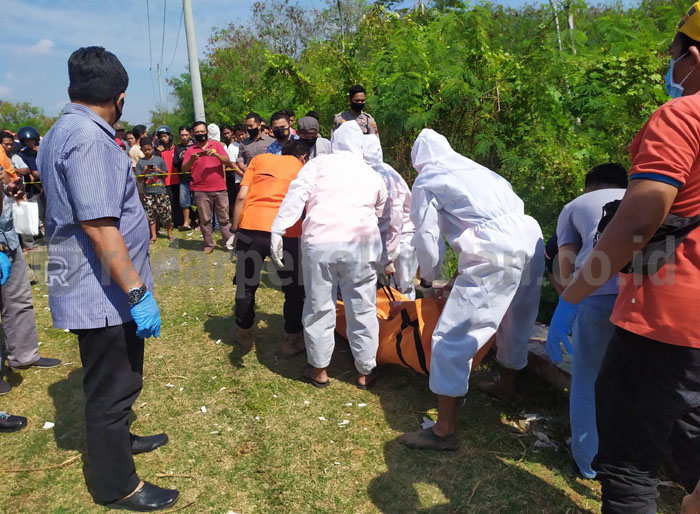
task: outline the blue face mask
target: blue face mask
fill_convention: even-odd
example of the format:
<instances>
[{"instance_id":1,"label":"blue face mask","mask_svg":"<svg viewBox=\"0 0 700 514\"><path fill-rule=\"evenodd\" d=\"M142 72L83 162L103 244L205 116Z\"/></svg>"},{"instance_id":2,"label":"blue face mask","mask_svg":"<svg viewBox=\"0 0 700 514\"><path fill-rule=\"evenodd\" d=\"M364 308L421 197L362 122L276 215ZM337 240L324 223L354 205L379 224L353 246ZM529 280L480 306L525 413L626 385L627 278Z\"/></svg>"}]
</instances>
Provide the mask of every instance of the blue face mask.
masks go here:
<instances>
[{"instance_id":1,"label":"blue face mask","mask_svg":"<svg viewBox=\"0 0 700 514\"><path fill-rule=\"evenodd\" d=\"M692 70L684 77L680 83L676 83L673 78L673 72L675 63L687 55L687 52L676 59L671 58L669 68L665 80L665 84L666 90L669 96L674 99L679 98L683 96L684 89L683 84L690 75L694 70Z\"/></svg>"}]
</instances>

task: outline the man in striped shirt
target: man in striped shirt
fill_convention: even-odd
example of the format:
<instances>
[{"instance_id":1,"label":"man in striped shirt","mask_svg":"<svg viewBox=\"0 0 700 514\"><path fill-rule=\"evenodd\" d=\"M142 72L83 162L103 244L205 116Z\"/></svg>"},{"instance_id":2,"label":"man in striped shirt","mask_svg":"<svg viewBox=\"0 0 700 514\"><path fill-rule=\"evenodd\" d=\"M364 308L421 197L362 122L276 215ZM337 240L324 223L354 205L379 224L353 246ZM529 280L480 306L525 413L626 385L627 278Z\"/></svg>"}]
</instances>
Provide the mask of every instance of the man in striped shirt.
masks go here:
<instances>
[{"instance_id":1,"label":"man in striped shirt","mask_svg":"<svg viewBox=\"0 0 700 514\"><path fill-rule=\"evenodd\" d=\"M145 338L160 335L160 319L158 307L152 295L153 285L149 259L149 228L138 194L129 158L114 141L113 125L121 115L129 77L116 56L99 46L75 50L68 62L70 85L68 91L71 101L42 142L38 157L39 171L47 198L46 235L49 247L48 278L50 307L55 327L70 330L77 335L84 372L86 434L91 492L96 502L115 508L143 511L167 508L178 499L178 491L161 488L140 480L136 473L132 454L153 450L167 442L166 434L141 438L130 433L131 407L141 391Z\"/></svg>"}]
</instances>

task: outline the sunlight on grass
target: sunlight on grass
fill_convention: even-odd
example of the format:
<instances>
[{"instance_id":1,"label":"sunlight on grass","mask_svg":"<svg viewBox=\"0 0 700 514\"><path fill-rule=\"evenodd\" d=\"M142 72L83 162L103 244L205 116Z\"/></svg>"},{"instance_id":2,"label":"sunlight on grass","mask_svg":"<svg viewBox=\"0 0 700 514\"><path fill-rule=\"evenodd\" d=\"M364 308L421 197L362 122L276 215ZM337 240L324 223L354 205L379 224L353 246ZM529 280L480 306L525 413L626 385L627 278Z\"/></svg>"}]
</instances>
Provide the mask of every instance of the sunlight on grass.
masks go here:
<instances>
[{"instance_id":1,"label":"sunlight on grass","mask_svg":"<svg viewBox=\"0 0 700 514\"><path fill-rule=\"evenodd\" d=\"M282 294L264 281L257 293L256 347L246 354L228 343L235 289L232 284L234 266L220 249L204 257L197 233L189 238L180 233L180 251L171 249L163 238L153 248L156 287L163 323L161 337L146 343L143 391L135 403L132 430L139 435L167 431L171 442L157 451L135 457L139 476L162 486L180 488L186 512L291 513L495 513L536 513L595 512L599 496L596 482L577 480L570 468L570 459L563 443L568 436L567 399L534 377L523 375L514 405L506 406L473 391L457 415L462 449L450 454L412 451L400 446L395 438L404 431L416 430L427 413L435 419L435 398L428 390L427 379L400 367L387 367L371 392L355 388L355 371L347 344L339 339L329 372L334 384L326 390L317 390L299 380L306 358L282 359L280 352L283 331ZM85 445L80 361L75 335L51 328L46 287L33 286L41 354L63 359L65 366L47 370L28 370L9 375L15 389L0 402L0 408L29 417L29 427L17 433L2 434L3 452L0 462L0 512L105 512L104 508L93 504L84 484L82 453ZM533 449L534 437L521 435L503 421L517 419L521 412L537 412L552 417L551 433L562 446L559 452ZM680 494L663 488L660 512L676 512ZM492 363L489 359L476 376L484 379ZM53 429L42 430L45 421L56 423Z\"/></svg>"}]
</instances>

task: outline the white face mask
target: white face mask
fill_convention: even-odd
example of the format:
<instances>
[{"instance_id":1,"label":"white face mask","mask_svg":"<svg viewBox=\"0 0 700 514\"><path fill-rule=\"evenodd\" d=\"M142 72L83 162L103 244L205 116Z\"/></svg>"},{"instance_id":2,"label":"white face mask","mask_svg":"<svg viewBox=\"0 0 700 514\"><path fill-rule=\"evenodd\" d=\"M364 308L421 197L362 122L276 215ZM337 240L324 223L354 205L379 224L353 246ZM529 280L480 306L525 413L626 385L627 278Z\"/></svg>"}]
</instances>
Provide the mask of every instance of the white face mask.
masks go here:
<instances>
[{"instance_id":1,"label":"white face mask","mask_svg":"<svg viewBox=\"0 0 700 514\"><path fill-rule=\"evenodd\" d=\"M674 81L673 74L675 63L684 58L687 54L687 52L676 59L671 58L669 68L666 75L665 82L666 91L671 98L679 98L683 96L684 90L683 84L694 70L689 71L679 84Z\"/></svg>"}]
</instances>

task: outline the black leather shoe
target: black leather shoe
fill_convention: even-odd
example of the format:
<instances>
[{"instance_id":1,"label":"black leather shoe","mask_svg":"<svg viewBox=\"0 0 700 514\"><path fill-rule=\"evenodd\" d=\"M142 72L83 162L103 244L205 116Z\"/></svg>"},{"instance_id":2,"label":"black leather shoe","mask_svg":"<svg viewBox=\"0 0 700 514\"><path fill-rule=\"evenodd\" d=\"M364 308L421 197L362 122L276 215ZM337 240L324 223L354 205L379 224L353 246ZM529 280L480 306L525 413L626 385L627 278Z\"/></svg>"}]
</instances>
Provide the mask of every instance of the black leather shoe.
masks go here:
<instances>
[{"instance_id":1,"label":"black leather shoe","mask_svg":"<svg viewBox=\"0 0 700 514\"><path fill-rule=\"evenodd\" d=\"M148 482L144 482L143 486L135 493L129 497L107 505L108 508L134 511L141 512L150 512L168 508L175 504L179 496L179 490L161 488Z\"/></svg>"},{"instance_id":2,"label":"black leather shoe","mask_svg":"<svg viewBox=\"0 0 700 514\"><path fill-rule=\"evenodd\" d=\"M23 370L27 369L31 367L46 368L51 368L59 366L62 360L58 359L41 357L37 360L29 364L25 365L12 366L13 369L18 369Z\"/></svg>"},{"instance_id":3,"label":"black leather shoe","mask_svg":"<svg viewBox=\"0 0 700 514\"><path fill-rule=\"evenodd\" d=\"M26 426L27 422L27 418L20 416L12 415L7 413L3 411L0 411L0 432L13 432L17 431Z\"/></svg>"},{"instance_id":4,"label":"black leather shoe","mask_svg":"<svg viewBox=\"0 0 700 514\"><path fill-rule=\"evenodd\" d=\"M154 450L166 444L169 440L167 434L162 433L157 435L147 436L143 436L131 435L132 447L132 454L136 455L137 454L149 452Z\"/></svg>"},{"instance_id":5,"label":"black leather shoe","mask_svg":"<svg viewBox=\"0 0 700 514\"><path fill-rule=\"evenodd\" d=\"M12 389L12 385L7 382L0 380L0 395L3 395L9 393Z\"/></svg>"}]
</instances>

